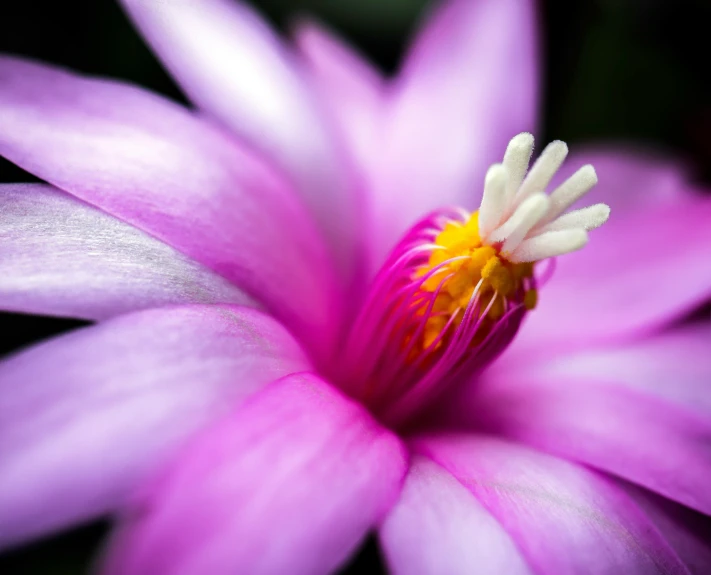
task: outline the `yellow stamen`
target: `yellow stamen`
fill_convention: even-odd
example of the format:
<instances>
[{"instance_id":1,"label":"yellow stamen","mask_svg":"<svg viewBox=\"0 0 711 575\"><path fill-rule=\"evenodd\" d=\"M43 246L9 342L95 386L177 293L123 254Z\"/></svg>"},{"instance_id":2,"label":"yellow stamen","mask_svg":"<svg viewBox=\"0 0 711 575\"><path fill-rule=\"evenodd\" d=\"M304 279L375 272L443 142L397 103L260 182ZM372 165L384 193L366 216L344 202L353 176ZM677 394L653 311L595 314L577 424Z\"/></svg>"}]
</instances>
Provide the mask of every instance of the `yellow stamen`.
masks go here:
<instances>
[{"instance_id":1,"label":"yellow stamen","mask_svg":"<svg viewBox=\"0 0 711 575\"><path fill-rule=\"evenodd\" d=\"M478 212L474 212L465 223L449 222L434 240L438 248L433 251L427 263L416 270L414 277L423 277L439 266L438 270L421 285L424 292L437 293L432 311L438 315L428 318L421 341L422 350L428 348L440 335L454 313L467 307L473 295L479 298L479 316L486 314L487 321L481 325L490 327L494 324L488 320L497 320L503 316L507 308L507 298L523 290L524 280L533 275L533 265L529 263L511 263L494 247L482 244L478 229ZM533 309L536 303L536 291L528 289L523 296L526 309ZM431 300L426 300L415 313L424 314ZM459 313L452 323L455 328L461 321L463 314Z\"/></svg>"},{"instance_id":2,"label":"yellow stamen","mask_svg":"<svg viewBox=\"0 0 711 575\"><path fill-rule=\"evenodd\" d=\"M532 289L525 292L524 299L524 304L527 310L532 310L536 307L538 298L537 290Z\"/></svg>"},{"instance_id":3,"label":"yellow stamen","mask_svg":"<svg viewBox=\"0 0 711 575\"><path fill-rule=\"evenodd\" d=\"M481 272L481 277L489 282L493 290L503 296L509 295L513 290L516 287L511 273L498 257L492 256L487 262Z\"/></svg>"},{"instance_id":4,"label":"yellow stamen","mask_svg":"<svg viewBox=\"0 0 711 575\"><path fill-rule=\"evenodd\" d=\"M442 316L436 316L428 319L424 332L423 339L423 348L428 348L437 339L444 328L449 318ZM436 345L437 348L441 343L441 342Z\"/></svg>"}]
</instances>

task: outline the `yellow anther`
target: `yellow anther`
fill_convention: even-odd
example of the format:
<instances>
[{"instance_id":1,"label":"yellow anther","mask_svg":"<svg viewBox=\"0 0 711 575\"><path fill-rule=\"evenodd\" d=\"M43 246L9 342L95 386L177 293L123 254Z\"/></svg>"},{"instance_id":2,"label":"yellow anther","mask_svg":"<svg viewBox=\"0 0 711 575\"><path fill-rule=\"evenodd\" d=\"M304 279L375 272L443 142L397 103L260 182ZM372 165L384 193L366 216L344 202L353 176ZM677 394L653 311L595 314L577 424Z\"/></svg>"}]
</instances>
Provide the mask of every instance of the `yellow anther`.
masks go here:
<instances>
[{"instance_id":1,"label":"yellow anther","mask_svg":"<svg viewBox=\"0 0 711 575\"><path fill-rule=\"evenodd\" d=\"M478 212L475 212L464 225L464 228L471 242L480 247L481 243L479 232L479 227Z\"/></svg>"},{"instance_id":2,"label":"yellow anther","mask_svg":"<svg viewBox=\"0 0 711 575\"><path fill-rule=\"evenodd\" d=\"M488 260L481 273L481 277L489 282L493 290L504 296L510 295L514 288L514 281L511 273L496 255Z\"/></svg>"},{"instance_id":3,"label":"yellow anther","mask_svg":"<svg viewBox=\"0 0 711 575\"><path fill-rule=\"evenodd\" d=\"M527 277L531 277L533 274L533 263L522 263L518 264L515 264L511 266L512 271L515 282L518 282Z\"/></svg>"},{"instance_id":4,"label":"yellow anther","mask_svg":"<svg viewBox=\"0 0 711 575\"><path fill-rule=\"evenodd\" d=\"M432 309L432 313L445 312L451 313L453 304L456 307L454 300L445 293L440 293L436 299Z\"/></svg>"},{"instance_id":5,"label":"yellow anther","mask_svg":"<svg viewBox=\"0 0 711 575\"><path fill-rule=\"evenodd\" d=\"M439 270L427 279L422 285L422 289L428 292L435 292L440 286L447 275L451 273L451 270L444 268ZM442 287L446 287L446 284Z\"/></svg>"},{"instance_id":6,"label":"yellow anther","mask_svg":"<svg viewBox=\"0 0 711 575\"><path fill-rule=\"evenodd\" d=\"M466 310L473 298L479 298L479 314L483 315L491 303L490 309L483 320L481 331L482 338L504 314L510 297L524 286L524 280L533 274L532 263L513 264L505 259L493 246L482 246L478 231L478 213L474 212L467 222L449 222L436 237L435 242L438 247L432 251L426 264L421 266L414 274L414 278L421 278L440 266L435 273L422 284L422 291L433 293L441 286L432 309L428 313L429 299L422 302L413 313L422 316L429 313L438 314L427 318L420 342L420 349L427 349L446 329L452 333L459 326ZM536 304L535 290L528 290L525 294L525 306L531 310ZM442 344L441 340L434 348L438 348ZM453 315L455 319L449 323Z\"/></svg>"},{"instance_id":7,"label":"yellow anther","mask_svg":"<svg viewBox=\"0 0 711 575\"><path fill-rule=\"evenodd\" d=\"M458 307L464 309L469 304L476 286L470 283L459 295L458 299L453 302L453 307L449 308L453 311Z\"/></svg>"},{"instance_id":8,"label":"yellow anther","mask_svg":"<svg viewBox=\"0 0 711 575\"><path fill-rule=\"evenodd\" d=\"M482 269L481 274L482 279L490 279L493 275L497 274L502 267L503 267L501 261L498 257L495 256L488 259Z\"/></svg>"},{"instance_id":9,"label":"yellow anther","mask_svg":"<svg viewBox=\"0 0 711 575\"><path fill-rule=\"evenodd\" d=\"M476 269L478 274L481 275L483 269L490 260L496 256L496 250L490 246L484 246L474 250L471 256L470 267Z\"/></svg>"},{"instance_id":10,"label":"yellow anther","mask_svg":"<svg viewBox=\"0 0 711 575\"><path fill-rule=\"evenodd\" d=\"M470 274L463 270L457 274L447 282L446 291L453 298L459 298L467 289L471 287L473 278Z\"/></svg>"},{"instance_id":11,"label":"yellow anther","mask_svg":"<svg viewBox=\"0 0 711 575\"><path fill-rule=\"evenodd\" d=\"M525 292L524 297L524 305L527 310L532 310L536 307L538 298L537 290L532 289Z\"/></svg>"},{"instance_id":12,"label":"yellow anther","mask_svg":"<svg viewBox=\"0 0 711 575\"><path fill-rule=\"evenodd\" d=\"M432 268L444 262L452 257L448 249L437 249L432 252L429 259L429 266Z\"/></svg>"},{"instance_id":13,"label":"yellow anther","mask_svg":"<svg viewBox=\"0 0 711 575\"><path fill-rule=\"evenodd\" d=\"M504 302L503 298L499 295L495 297L487 316L491 319L496 320L502 317L504 313Z\"/></svg>"},{"instance_id":14,"label":"yellow anther","mask_svg":"<svg viewBox=\"0 0 711 575\"><path fill-rule=\"evenodd\" d=\"M437 236L435 242L437 245L442 246L450 250L460 251L462 244L466 244L468 232L465 227L457 223L447 223L442 231Z\"/></svg>"},{"instance_id":15,"label":"yellow anther","mask_svg":"<svg viewBox=\"0 0 711 575\"><path fill-rule=\"evenodd\" d=\"M444 316L436 316L428 319L425 328L423 336L423 348L428 348L437 339L448 322L448 318Z\"/></svg>"}]
</instances>

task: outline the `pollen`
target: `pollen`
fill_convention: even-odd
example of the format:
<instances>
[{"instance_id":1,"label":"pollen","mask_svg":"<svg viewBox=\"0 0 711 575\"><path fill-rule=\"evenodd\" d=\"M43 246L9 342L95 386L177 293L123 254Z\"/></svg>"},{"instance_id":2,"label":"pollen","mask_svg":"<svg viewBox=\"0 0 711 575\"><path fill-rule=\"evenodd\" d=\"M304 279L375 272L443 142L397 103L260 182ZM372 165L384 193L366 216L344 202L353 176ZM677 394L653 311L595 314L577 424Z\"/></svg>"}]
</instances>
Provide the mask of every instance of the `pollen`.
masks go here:
<instances>
[{"instance_id":1,"label":"pollen","mask_svg":"<svg viewBox=\"0 0 711 575\"><path fill-rule=\"evenodd\" d=\"M529 289L531 290L526 291L524 297L524 305L527 310L534 310L537 303L538 295L537 290L533 289Z\"/></svg>"},{"instance_id":2,"label":"pollen","mask_svg":"<svg viewBox=\"0 0 711 575\"><path fill-rule=\"evenodd\" d=\"M475 298L479 303L477 317L494 321L502 317L506 311L507 298L521 291L526 280L530 279L533 273L533 265L529 263L513 263L507 260L495 246L483 245L479 232L479 213L474 211L464 222L448 222L435 238L431 254L427 262L414 271L414 278L427 276L421 287L422 291L431 294L414 313L421 316L428 315L419 346L422 350L435 350L445 343L444 331L460 325L465 311ZM536 294L534 289L522 291L524 301L530 300L535 306L535 295L526 297L530 293Z\"/></svg>"}]
</instances>

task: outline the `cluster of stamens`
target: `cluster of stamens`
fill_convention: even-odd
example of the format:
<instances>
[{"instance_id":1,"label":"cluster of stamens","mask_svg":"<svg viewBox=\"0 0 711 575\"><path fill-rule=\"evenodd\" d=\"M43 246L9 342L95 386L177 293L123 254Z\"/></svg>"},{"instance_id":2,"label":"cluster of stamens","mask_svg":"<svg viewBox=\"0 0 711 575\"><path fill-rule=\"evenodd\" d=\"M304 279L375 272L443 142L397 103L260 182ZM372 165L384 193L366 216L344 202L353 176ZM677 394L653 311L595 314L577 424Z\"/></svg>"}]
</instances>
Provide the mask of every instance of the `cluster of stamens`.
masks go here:
<instances>
[{"instance_id":1,"label":"cluster of stamens","mask_svg":"<svg viewBox=\"0 0 711 575\"><path fill-rule=\"evenodd\" d=\"M443 230L437 235L428 261L415 272L415 277L428 277L419 287L423 294L433 294L434 297L425 297L425 301L415 313L425 321L420 350L430 351L442 346L446 331L460 326L464 312L475 296L479 302L478 317L485 319L471 343L476 344L506 312L509 302L521 299L526 309L534 309L538 294L532 284L533 267L532 263L512 263L501 257L494 247L482 244L479 232L478 212L474 212L466 221L453 220L446 223Z\"/></svg>"},{"instance_id":2,"label":"cluster of stamens","mask_svg":"<svg viewBox=\"0 0 711 575\"><path fill-rule=\"evenodd\" d=\"M582 248L587 242L587 232L607 221L609 207L599 204L560 215L593 187L597 180L593 166L584 166L549 195L544 191L568 154L564 142L552 142L528 171L533 145L531 134L520 134L509 143L502 163L490 167L485 180L483 198L479 210L471 213L458 209L441 209L416 224L396 247L374 281L362 311L351 331L347 359L349 379L343 386L389 422L400 422L464 373L469 376L489 364L512 341L526 312L536 306L537 296L534 263Z\"/></svg>"}]
</instances>

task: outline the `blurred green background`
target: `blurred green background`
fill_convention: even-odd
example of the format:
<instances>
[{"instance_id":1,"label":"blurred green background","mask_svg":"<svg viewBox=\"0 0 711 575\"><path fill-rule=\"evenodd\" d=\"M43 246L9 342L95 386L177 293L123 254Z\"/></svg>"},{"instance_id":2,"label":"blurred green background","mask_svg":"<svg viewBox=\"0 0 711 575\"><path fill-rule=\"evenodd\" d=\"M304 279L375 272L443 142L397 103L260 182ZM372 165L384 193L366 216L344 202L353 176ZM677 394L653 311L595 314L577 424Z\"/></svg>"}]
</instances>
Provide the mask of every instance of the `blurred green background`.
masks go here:
<instances>
[{"instance_id":1,"label":"blurred green background","mask_svg":"<svg viewBox=\"0 0 711 575\"><path fill-rule=\"evenodd\" d=\"M683 158L691 167L694 180L711 185L711 75L708 64L711 57L711 0L538 0L542 32L545 97L542 140L562 139L572 143L594 140L636 140ZM3 2L0 8L0 51L30 56L93 74L124 78L180 100L184 98L131 27L114 0L35 1L31 2ZM315 15L338 31L387 72L394 71L411 35L430 0L252 0L255 5L282 31L288 31L290 20L304 13ZM0 556L0 575L67 575L85 573L107 527L99 523ZM71 321L0 314L0 355L81 324ZM372 540L345 573L378 573L380 563ZM0 160L0 181L30 181L34 179L10 164Z\"/></svg>"}]
</instances>

